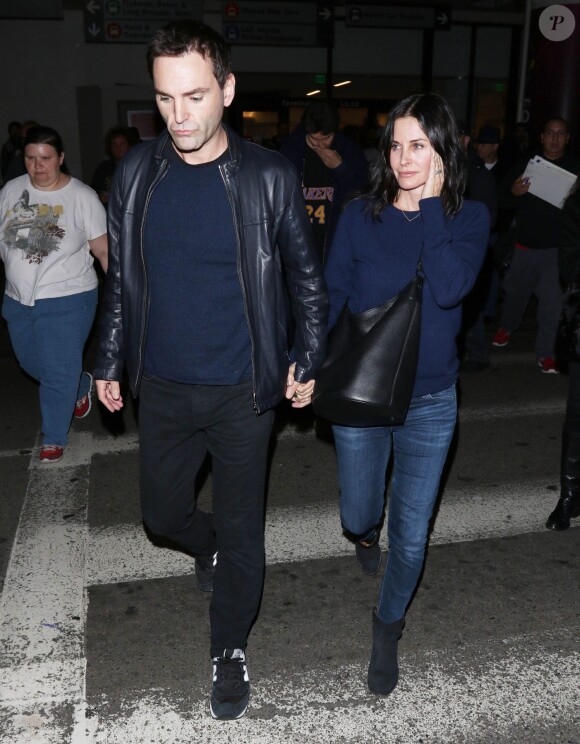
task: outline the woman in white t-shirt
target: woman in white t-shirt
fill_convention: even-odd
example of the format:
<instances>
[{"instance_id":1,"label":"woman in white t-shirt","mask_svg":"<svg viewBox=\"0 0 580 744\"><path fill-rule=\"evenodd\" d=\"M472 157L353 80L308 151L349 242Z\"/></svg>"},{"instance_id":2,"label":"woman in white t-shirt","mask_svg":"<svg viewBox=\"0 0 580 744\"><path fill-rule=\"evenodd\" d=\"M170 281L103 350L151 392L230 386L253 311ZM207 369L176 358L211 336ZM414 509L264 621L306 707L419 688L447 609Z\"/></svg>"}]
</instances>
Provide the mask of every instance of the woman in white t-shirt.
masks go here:
<instances>
[{"instance_id":1,"label":"woman in white t-shirt","mask_svg":"<svg viewBox=\"0 0 580 744\"><path fill-rule=\"evenodd\" d=\"M22 368L40 383L40 400L43 440L39 455L40 462L55 462L63 456L72 417L82 418L89 413L91 406L92 376L82 370L83 350L95 316L98 282L91 253L97 258L106 273L107 267L106 213L95 192L84 184L60 170L64 160L63 140L53 128L38 126L29 130L24 141L24 156L27 174L8 182L0 192L0 255L5 265L6 283L2 314L6 321L15 354Z\"/></svg>"}]
</instances>

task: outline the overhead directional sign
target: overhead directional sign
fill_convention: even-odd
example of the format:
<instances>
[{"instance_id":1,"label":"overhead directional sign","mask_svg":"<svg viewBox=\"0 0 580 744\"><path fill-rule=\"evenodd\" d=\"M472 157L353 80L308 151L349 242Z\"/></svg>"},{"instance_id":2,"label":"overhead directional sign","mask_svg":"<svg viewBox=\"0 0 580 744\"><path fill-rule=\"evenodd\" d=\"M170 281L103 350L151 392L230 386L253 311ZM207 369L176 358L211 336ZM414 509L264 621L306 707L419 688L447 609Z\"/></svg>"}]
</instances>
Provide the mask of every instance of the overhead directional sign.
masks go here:
<instances>
[{"instance_id":1,"label":"overhead directional sign","mask_svg":"<svg viewBox=\"0 0 580 744\"><path fill-rule=\"evenodd\" d=\"M147 43L156 30L172 20L189 18L201 20L203 0L87 0L84 7L84 21L85 41L89 43Z\"/></svg>"},{"instance_id":2,"label":"overhead directional sign","mask_svg":"<svg viewBox=\"0 0 580 744\"><path fill-rule=\"evenodd\" d=\"M402 7L347 3L345 9L346 26L355 27L428 28L443 30L449 29L451 24L451 7L422 7L408 6Z\"/></svg>"},{"instance_id":3,"label":"overhead directional sign","mask_svg":"<svg viewBox=\"0 0 580 744\"><path fill-rule=\"evenodd\" d=\"M230 44L285 46L330 46L333 42L334 20L334 2L283 2L277 1L263 2L255 0L230 0L222 2L222 25L223 35Z\"/></svg>"}]
</instances>

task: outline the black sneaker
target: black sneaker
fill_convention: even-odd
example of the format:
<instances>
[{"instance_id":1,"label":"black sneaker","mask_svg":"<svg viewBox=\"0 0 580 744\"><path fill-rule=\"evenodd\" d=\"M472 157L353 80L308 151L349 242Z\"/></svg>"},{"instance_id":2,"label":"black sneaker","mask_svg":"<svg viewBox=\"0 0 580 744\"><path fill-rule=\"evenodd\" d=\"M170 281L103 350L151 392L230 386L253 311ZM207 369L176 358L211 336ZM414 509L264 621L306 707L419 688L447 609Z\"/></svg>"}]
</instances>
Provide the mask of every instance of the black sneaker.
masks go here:
<instances>
[{"instance_id":1,"label":"black sneaker","mask_svg":"<svg viewBox=\"0 0 580 744\"><path fill-rule=\"evenodd\" d=\"M217 559L217 552L212 556L197 556L195 559L195 576L198 588L202 591L207 592L212 592L215 570Z\"/></svg>"},{"instance_id":2,"label":"black sneaker","mask_svg":"<svg viewBox=\"0 0 580 744\"><path fill-rule=\"evenodd\" d=\"M247 709L250 693L250 687L244 652L240 649L228 649L223 651L223 656L213 657L213 686L210 704L210 711L213 718L220 720L233 720L242 717Z\"/></svg>"},{"instance_id":3,"label":"black sneaker","mask_svg":"<svg viewBox=\"0 0 580 744\"><path fill-rule=\"evenodd\" d=\"M381 564L381 552L379 542L379 534L377 531L373 537L363 541L356 542L356 554L358 562L364 574L369 575L373 575L378 572Z\"/></svg>"}]
</instances>

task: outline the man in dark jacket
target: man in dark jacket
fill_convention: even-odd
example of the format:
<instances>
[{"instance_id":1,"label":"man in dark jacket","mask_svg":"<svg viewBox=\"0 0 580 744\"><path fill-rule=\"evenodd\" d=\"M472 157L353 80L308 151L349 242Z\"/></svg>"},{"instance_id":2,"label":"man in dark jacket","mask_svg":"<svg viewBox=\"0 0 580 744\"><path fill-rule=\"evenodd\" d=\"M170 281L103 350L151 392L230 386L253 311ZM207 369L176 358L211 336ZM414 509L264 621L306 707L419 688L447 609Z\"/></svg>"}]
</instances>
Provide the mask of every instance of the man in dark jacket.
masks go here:
<instances>
[{"instance_id":1,"label":"man in dark jacket","mask_svg":"<svg viewBox=\"0 0 580 744\"><path fill-rule=\"evenodd\" d=\"M327 316L326 290L294 169L280 154L244 141L221 123L223 109L233 101L235 84L226 41L210 28L196 21L175 21L154 35L146 53L158 107L169 131L132 149L116 168L109 199L109 261L95 374L99 399L110 412L123 407L119 383L125 362L133 394L139 393L141 500L144 522L151 533L170 541L195 557L197 586L213 593L210 609L211 638L210 651L214 667L210 712L215 719L239 719L247 708L250 690L245 659L246 640L259 608L264 572L263 511L267 452L276 404L285 396L298 408L310 403L316 371L324 357ZM212 455L213 514L196 508L195 478L208 451ZM289 363L286 335L286 281L289 287L295 324L294 363Z\"/></svg>"},{"instance_id":2,"label":"man in dark jacket","mask_svg":"<svg viewBox=\"0 0 580 744\"><path fill-rule=\"evenodd\" d=\"M497 347L504 347L509 343L512 332L518 329L532 294L536 296L538 303L537 317L538 329L535 345L537 364L542 372L548 374L558 374L554 349L562 302L562 291L559 279L556 242L561 215L561 209L530 192L530 182L524 175L526 163L522 162L507 174L505 186L500 191L499 206L508 210L513 209L515 216L515 248L510 266L505 275L503 283L504 296L500 326L491 343ZM566 151L569 138L568 122L560 117L553 117L546 122L541 138L541 156L550 163L576 175L580 172L580 163Z\"/></svg>"},{"instance_id":3,"label":"man in dark jacket","mask_svg":"<svg viewBox=\"0 0 580 744\"><path fill-rule=\"evenodd\" d=\"M362 149L353 141L339 131L339 118L337 109L331 102L322 99L312 101L305 109L301 124L283 141L280 152L292 162L299 172L301 180L304 200L321 260L325 260L342 206L349 194L362 188L366 182L368 166Z\"/></svg>"}]
</instances>

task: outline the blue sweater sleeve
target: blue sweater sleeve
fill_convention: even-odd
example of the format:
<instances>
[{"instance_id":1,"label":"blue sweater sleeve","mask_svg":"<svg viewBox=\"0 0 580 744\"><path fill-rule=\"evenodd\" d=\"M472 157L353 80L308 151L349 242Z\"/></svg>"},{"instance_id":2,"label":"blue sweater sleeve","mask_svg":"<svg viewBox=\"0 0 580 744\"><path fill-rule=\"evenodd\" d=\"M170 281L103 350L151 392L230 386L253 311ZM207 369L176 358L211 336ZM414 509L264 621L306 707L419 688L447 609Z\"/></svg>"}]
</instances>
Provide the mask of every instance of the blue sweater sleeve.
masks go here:
<instances>
[{"instance_id":1,"label":"blue sweater sleeve","mask_svg":"<svg viewBox=\"0 0 580 744\"><path fill-rule=\"evenodd\" d=\"M353 235L351 210L341 213L328 255L325 270L325 277L328 286L330 307L328 325L329 329L333 327L341 311L351 294L355 268L356 239Z\"/></svg>"},{"instance_id":2,"label":"blue sweater sleeve","mask_svg":"<svg viewBox=\"0 0 580 744\"><path fill-rule=\"evenodd\" d=\"M423 247L422 262L425 275L436 303L443 308L449 308L458 305L470 291L474 284L486 253L489 238L490 224L489 213L482 203L465 201L462 213L462 219L453 225L453 219L446 223L441 200L438 196L419 201L423 225Z\"/></svg>"}]
</instances>

